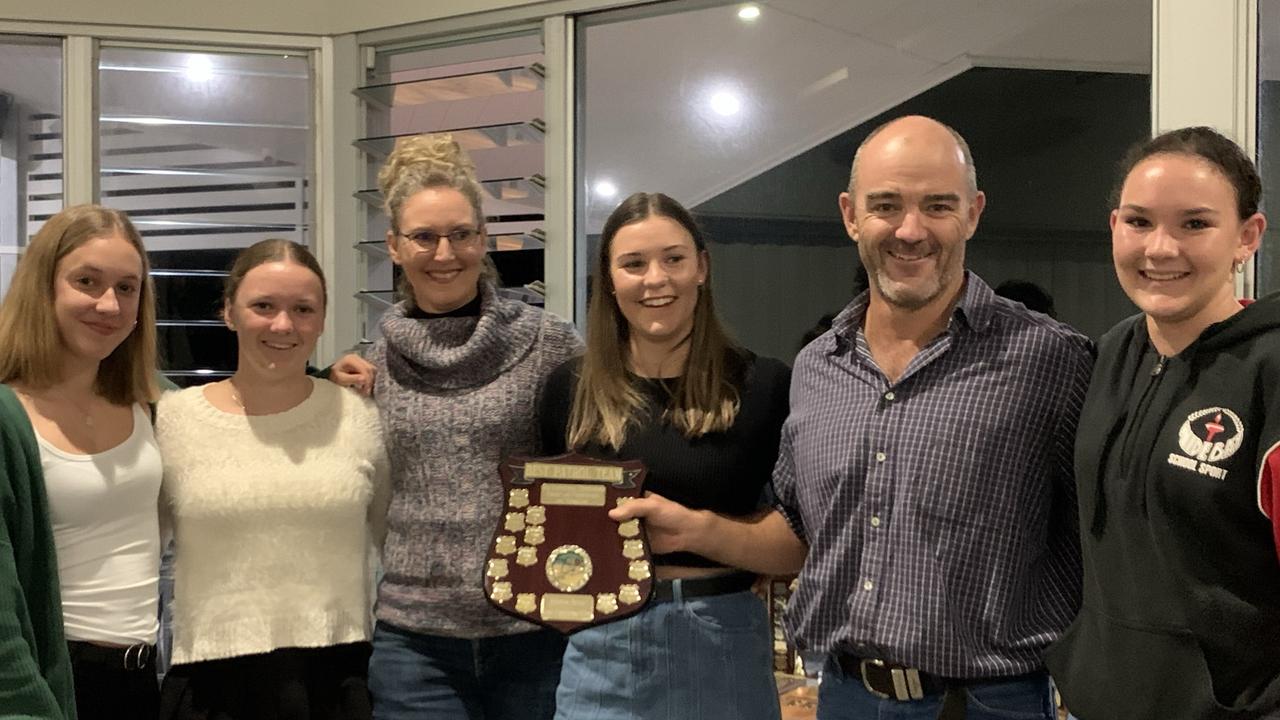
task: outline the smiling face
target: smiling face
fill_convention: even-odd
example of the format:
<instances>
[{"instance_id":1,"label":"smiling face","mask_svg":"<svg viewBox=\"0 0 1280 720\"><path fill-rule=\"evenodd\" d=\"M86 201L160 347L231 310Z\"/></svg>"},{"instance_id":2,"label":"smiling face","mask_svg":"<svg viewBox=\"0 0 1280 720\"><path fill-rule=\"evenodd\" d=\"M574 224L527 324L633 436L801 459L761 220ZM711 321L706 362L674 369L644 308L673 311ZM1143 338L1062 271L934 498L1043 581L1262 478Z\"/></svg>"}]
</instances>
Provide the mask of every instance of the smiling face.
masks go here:
<instances>
[{"instance_id":1,"label":"smiling face","mask_svg":"<svg viewBox=\"0 0 1280 720\"><path fill-rule=\"evenodd\" d=\"M849 236L855 240L876 298L906 310L921 309L940 297L953 298L964 282L964 243L973 235L985 203L983 194L970 188L964 154L945 127L924 118L906 118L884 128L860 149L854 191L840 195L840 206Z\"/></svg>"},{"instance_id":2,"label":"smiling face","mask_svg":"<svg viewBox=\"0 0 1280 720\"><path fill-rule=\"evenodd\" d=\"M486 239L482 233L470 235L470 241L456 244L444 237L460 231L481 231L476 210L462 193L450 187L434 187L424 189L408 197L401 207L398 224L400 235L388 230L387 245L393 262L401 267L412 289L416 305L425 312L444 313L465 305L476 296L486 248ZM409 237L427 235L436 236L434 247L420 245Z\"/></svg>"},{"instance_id":3,"label":"smiling face","mask_svg":"<svg viewBox=\"0 0 1280 720\"><path fill-rule=\"evenodd\" d=\"M54 279L54 311L61 341L68 354L67 360L99 363L110 355L133 330L137 319L144 271L141 257L131 242L121 234L117 232L104 237L88 240L57 262Z\"/></svg>"},{"instance_id":4,"label":"smiling face","mask_svg":"<svg viewBox=\"0 0 1280 720\"><path fill-rule=\"evenodd\" d=\"M323 286L316 274L304 266L287 260L262 263L252 268L244 275L231 301L224 309L224 318L229 328L238 334L239 370L279 376L303 372L322 331L325 317Z\"/></svg>"},{"instance_id":5,"label":"smiling face","mask_svg":"<svg viewBox=\"0 0 1280 720\"><path fill-rule=\"evenodd\" d=\"M1125 179L1118 208L1111 213L1114 264L1120 284L1132 301L1157 325L1191 328L1194 334L1240 309L1234 295L1233 264L1245 262L1257 248L1265 222L1260 214L1240 220L1235 190L1225 176L1210 162L1189 154L1162 153L1151 156L1134 166Z\"/></svg>"},{"instance_id":6,"label":"smiling face","mask_svg":"<svg viewBox=\"0 0 1280 720\"><path fill-rule=\"evenodd\" d=\"M690 233L676 221L662 215L651 215L643 220L623 226L613 236L609 249L609 272L618 309L627 320L632 338L664 343L682 340L691 332L700 286L707 278L706 254L698 250Z\"/></svg>"}]
</instances>

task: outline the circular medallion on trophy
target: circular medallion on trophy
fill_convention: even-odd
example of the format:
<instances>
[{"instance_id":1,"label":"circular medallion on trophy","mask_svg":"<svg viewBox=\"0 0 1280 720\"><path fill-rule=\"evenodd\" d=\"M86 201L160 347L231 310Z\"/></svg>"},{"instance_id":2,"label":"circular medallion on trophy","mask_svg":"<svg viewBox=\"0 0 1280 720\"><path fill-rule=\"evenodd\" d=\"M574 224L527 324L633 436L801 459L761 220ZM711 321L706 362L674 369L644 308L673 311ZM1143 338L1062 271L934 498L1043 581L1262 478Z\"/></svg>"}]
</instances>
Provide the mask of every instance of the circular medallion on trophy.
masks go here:
<instances>
[{"instance_id":1,"label":"circular medallion on trophy","mask_svg":"<svg viewBox=\"0 0 1280 720\"><path fill-rule=\"evenodd\" d=\"M576 545L562 545L550 551L546 563L546 575L551 585L562 592L573 592L585 586L592 573L592 561L586 550Z\"/></svg>"}]
</instances>

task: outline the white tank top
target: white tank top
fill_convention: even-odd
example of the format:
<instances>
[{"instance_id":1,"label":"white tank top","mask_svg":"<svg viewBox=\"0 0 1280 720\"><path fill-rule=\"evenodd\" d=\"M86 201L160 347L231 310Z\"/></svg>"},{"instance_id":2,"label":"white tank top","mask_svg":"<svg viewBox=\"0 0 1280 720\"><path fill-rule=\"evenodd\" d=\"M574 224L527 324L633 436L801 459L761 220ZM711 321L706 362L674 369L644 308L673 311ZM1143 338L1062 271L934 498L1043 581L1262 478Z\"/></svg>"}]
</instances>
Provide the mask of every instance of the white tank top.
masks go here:
<instances>
[{"instance_id":1,"label":"white tank top","mask_svg":"<svg viewBox=\"0 0 1280 720\"><path fill-rule=\"evenodd\" d=\"M160 548L157 501L162 478L161 458L149 418L140 405L133 406L133 431L123 443L106 451L90 455L73 454L55 447L37 434L51 516L59 573L66 639L122 644L156 641Z\"/></svg>"}]
</instances>

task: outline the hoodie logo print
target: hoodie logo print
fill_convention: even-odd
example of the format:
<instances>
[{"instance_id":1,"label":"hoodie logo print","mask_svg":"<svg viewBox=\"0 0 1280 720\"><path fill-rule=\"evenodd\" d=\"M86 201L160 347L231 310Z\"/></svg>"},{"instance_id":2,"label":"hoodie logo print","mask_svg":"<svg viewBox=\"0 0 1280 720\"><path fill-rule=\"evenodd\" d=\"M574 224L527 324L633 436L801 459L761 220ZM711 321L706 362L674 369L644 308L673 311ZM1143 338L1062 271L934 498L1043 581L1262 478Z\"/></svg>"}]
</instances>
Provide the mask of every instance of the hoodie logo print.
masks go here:
<instances>
[{"instance_id":1,"label":"hoodie logo print","mask_svg":"<svg viewBox=\"0 0 1280 720\"><path fill-rule=\"evenodd\" d=\"M1169 464L1221 480L1225 479L1228 471L1215 465L1228 459L1238 451L1243 441L1244 427L1240 417L1230 409L1219 407L1212 407L1191 413L1181 426L1178 433L1178 444L1182 454L1170 453L1168 460Z\"/></svg>"}]
</instances>

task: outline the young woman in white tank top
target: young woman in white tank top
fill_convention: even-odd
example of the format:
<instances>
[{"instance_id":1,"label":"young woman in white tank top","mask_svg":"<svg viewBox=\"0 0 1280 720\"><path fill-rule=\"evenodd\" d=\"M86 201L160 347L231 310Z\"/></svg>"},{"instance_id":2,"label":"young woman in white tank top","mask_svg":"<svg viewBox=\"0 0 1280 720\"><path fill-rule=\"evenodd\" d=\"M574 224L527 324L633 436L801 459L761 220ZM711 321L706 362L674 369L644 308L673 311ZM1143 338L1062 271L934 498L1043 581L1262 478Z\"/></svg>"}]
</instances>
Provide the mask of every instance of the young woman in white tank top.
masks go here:
<instances>
[{"instance_id":1,"label":"young woman in white tank top","mask_svg":"<svg viewBox=\"0 0 1280 720\"><path fill-rule=\"evenodd\" d=\"M154 718L159 708L153 654L157 628L157 586L160 549L157 504L162 472L147 405L156 399L154 300L144 247L136 230L122 213L97 206L77 206L60 212L43 226L18 264L0 313L0 401L17 427L9 429L20 441L0 448L0 481L27 483L16 496L28 497L30 506L47 504L47 519L32 511L33 524L51 523L58 581L23 574L20 561L16 580L0 576L0 583L15 583L27 601L22 611L58 626L34 628L30 658L0 653L0 666L39 668L34 673L0 673L0 696L15 699L4 711L43 717L71 716L67 657L74 676L76 710L80 718ZM42 528L6 539L18 560L33 552L51 555L41 545L50 535ZM41 591L60 587L61 613L54 606L58 594ZM39 477L18 470L39 467ZM15 393L24 417L14 407Z\"/></svg>"}]
</instances>

